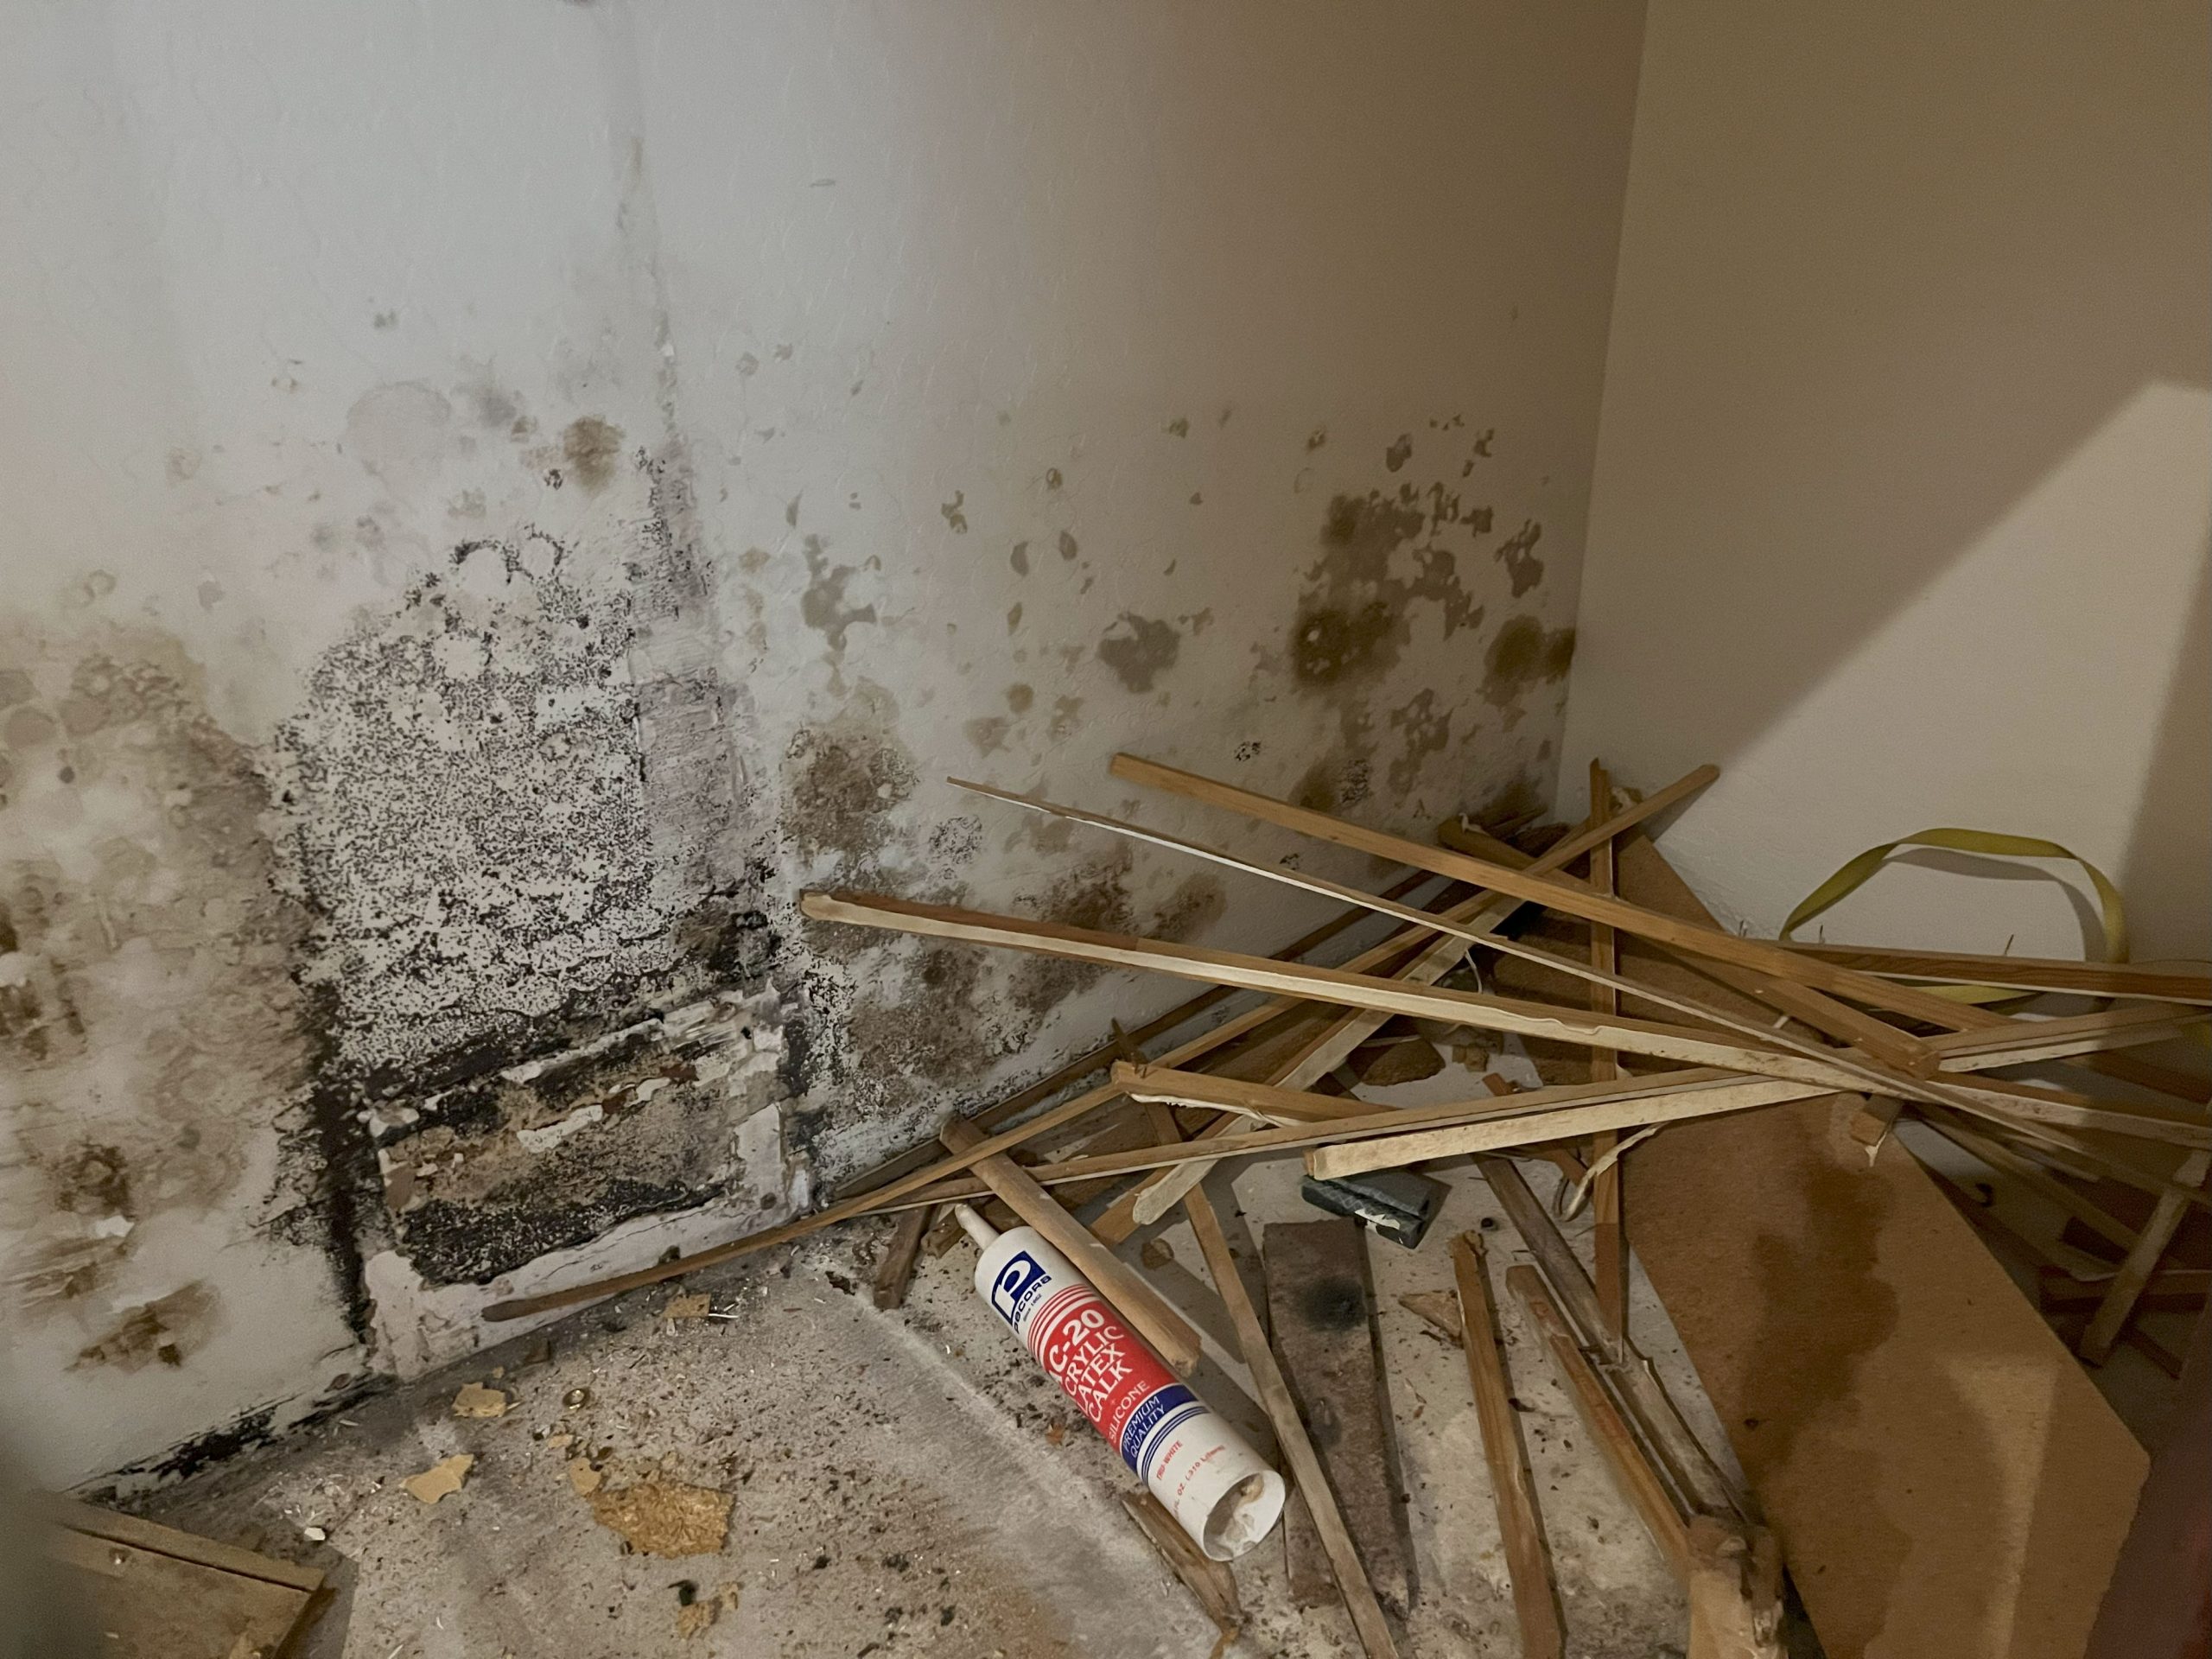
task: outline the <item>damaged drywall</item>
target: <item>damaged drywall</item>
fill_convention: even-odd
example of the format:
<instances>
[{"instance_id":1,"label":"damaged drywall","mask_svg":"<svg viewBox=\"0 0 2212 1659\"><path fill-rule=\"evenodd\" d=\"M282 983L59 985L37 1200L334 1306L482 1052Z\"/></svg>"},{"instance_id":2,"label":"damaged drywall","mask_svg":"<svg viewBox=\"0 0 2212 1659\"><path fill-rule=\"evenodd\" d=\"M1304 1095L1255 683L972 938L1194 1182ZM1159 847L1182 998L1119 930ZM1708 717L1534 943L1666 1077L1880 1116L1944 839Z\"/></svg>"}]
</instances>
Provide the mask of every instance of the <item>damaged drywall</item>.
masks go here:
<instances>
[{"instance_id":1,"label":"damaged drywall","mask_svg":"<svg viewBox=\"0 0 2212 1659\"><path fill-rule=\"evenodd\" d=\"M482 1305L772 1223L862 1165L1180 994L1124 976L801 923L793 902L809 885L874 889L1161 936L1268 949L1309 922L1311 906L1236 906L1227 879L955 790L975 775L1360 879L1365 861L1125 793L1105 765L1128 747L1399 828L1548 785L1567 658L1636 29L1523 28L1479 88L1414 66L1497 56L1483 19L1265 29L1239 8L1191 23L1068 14L994 43L996 112L972 97L974 36L924 12L886 14L879 95L823 14L672 14L646 51L628 14L597 7L421 15L383 3L342 76L315 29L226 1L184 28L154 18L118 41L86 16L43 17L20 60L81 99L0 102L26 164L79 176L129 229L113 237L44 198L10 204L5 273L18 495L0 626L0 1240L20 1301L14 1384L57 1479L170 1472L475 1346ZM1221 220L1242 199L1286 199L1364 255L1294 251ZM1173 146L1179 195L1107 86L1134 74L1192 135ZM1496 181L1532 165L1574 175L1539 207ZM1323 131L1302 113L1323 102L1363 118Z\"/></svg>"}]
</instances>

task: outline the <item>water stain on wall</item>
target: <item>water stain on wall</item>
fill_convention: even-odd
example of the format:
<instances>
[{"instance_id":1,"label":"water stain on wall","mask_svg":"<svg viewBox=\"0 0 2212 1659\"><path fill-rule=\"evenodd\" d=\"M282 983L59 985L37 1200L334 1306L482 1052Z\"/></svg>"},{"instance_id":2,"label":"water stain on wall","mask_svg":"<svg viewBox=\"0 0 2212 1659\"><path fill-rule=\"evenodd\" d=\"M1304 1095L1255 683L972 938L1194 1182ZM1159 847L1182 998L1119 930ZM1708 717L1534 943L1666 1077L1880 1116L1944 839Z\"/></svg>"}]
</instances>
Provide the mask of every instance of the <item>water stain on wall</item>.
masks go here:
<instances>
[{"instance_id":1,"label":"water stain on wall","mask_svg":"<svg viewBox=\"0 0 2212 1659\"><path fill-rule=\"evenodd\" d=\"M1454 552L1434 540L1430 511L1409 485L1390 496L1371 490L1360 496L1340 494L1332 499L1320 531L1321 555L1310 565L1288 642L1294 676L1302 686L1320 689L1378 677L1395 666L1409 638L1415 606L1433 606L1446 639L1482 621L1483 607L1461 584Z\"/></svg>"},{"instance_id":2,"label":"water stain on wall","mask_svg":"<svg viewBox=\"0 0 2212 1659\"><path fill-rule=\"evenodd\" d=\"M1124 612L1096 647L1096 654L1127 690L1137 693L1150 692L1159 677L1173 667L1180 652L1181 635L1171 622Z\"/></svg>"},{"instance_id":3,"label":"water stain on wall","mask_svg":"<svg viewBox=\"0 0 2212 1659\"><path fill-rule=\"evenodd\" d=\"M150 628L100 626L74 635L14 633L0 642L10 710L1 727L10 778L0 797L0 1212L10 1238L6 1266L22 1313L79 1319L103 1355L130 1345L95 1332L121 1295L160 1284L166 1263L137 1257L146 1228L166 1216L244 1215L238 1226L309 1194L244 1188L283 1116L302 1100L316 1054L308 1005L291 976L310 922L304 908L276 890L276 861L263 828L270 795L249 752L209 717L199 670L172 637ZM341 1277L353 1265L346 1249L321 1238Z\"/></svg>"},{"instance_id":4,"label":"water stain on wall","mask_svg":"<svg viewBox=\"0 0 2212 1659\"><path fill-rule=\"evenodd\" d=\"M856 864L883 849L893 836L893 815L914 791L918 776L912 756L895 734L897 705L887 690L872 682L861 681L838 716L827 722L803 728L791 738L785 756L785 835L803 857L829 850Z\"/></svg>"},{"instance_id":5,"label":"water stain on wall","mask_svg":"<svg viewBox=\"0 0 2212 1659\"><path fill-rule=\"evenodd\" d=\"M1576 636L1573 628L1546 629L1538 618L1523 614L1509 620L1492 639L1485 656L1485 672L1481 691L1485 699L1503 713L1504 728L1510 731L1527 712L1526 698L1535 687L1563 682L1571 667Z\"/></svg>"},{"instance_id":6,"label":"water stain on wall","mask_svg":"<svg viewBox=\"0 0 2212 1659\"><path fill-rule=\"evenodd\" d=\"M156 1363L170 1368L182 1367L189 1355L207 1339L218 1322L219 1299L206 1283L195 1280L163 1296L135 1306L79 1352L69 1369L73 1370L102 1366L133 1372Z\"/></svg>"},{"instance_id":7,"label":"water stain on wall","mask_svg":"<svg viewBox=\"0 0 2212 1659\"><path fill-rule=\"evenodd\" d=\"M1430 758L1445 753L1449 746L1453 710L1442 705L1434 690L1426 688L1389 715L1389 726L1402 735L1400 752L1388 767L1388 779L1394 794L1403 798L1414 791L1423 766Z\"/></svg>"},{"instance_id":8,"label":"water stain on wall","mask_svg":"<svg viewBox=\"0 0 2212 1659\"><path fill-rule=\"evenodd\" d=\"M1494 556L1505 567L1510 582L1512 596L1517 600L1541 583L1545 573L1545 564L1533 551L1542 534L1541 524L1533 519L1525 522L1521 530L1503 540L1494 551Z\"/></svg>"},{"instance_id":9,"label":"water stain on wall","mask_svg":"<svg viewBox=\"0 0 2212 1659\"><path fill-rule=\"evenodd\" d=\"M587 416L573 421L562 431L561 446L564 477L572 479L588 493L598 493L616 478L621 461L624 435L621 429L600 417Z\"/></svg>"},{"instance_id":10,"label":"water stain on wall","mask_svg":"<svg viewBox=\"0 0 2212 1659\"><path fill-rule=\"evenodd\" d=\"M879 617L875 605L855 606L847 602L847 584L856 573L855 566L829 563L826 542L817 535L810 534L804 538L803 548L809 581L799 599L802 620L828 640L832 657L842 657L847 645L847 630L855 623L876 624Z\"/></svg>"}]
</instances>

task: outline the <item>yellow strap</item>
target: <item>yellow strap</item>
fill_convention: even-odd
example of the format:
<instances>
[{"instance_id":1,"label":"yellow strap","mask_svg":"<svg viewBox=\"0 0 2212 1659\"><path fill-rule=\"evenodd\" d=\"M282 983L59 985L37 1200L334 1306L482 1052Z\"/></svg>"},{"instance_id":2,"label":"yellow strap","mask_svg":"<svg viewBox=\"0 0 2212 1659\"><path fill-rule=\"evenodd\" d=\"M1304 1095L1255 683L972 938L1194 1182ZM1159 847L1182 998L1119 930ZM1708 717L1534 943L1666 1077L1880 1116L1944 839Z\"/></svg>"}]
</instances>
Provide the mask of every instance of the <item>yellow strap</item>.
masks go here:
<instances>
[{"instance_id":1,"label":"yellow strap","mask_svg":"<svg viewBox=\"0 0 2212 1659\"><path fill-rule=\"evenodd\" d=\"M1804 899L1786 919L1779 936L1786 941L1795 929L1833 906L1870 879L1898 847L1923 846L1988 856L2070 860L2087 874L2100 897L2107 962L2126 962L2129 950L2124 902L2119 890L2096 866L2059 843L2039 838L1954 828L1936 828L1872 847L1848 861ZM1955 991L1942 993L1963 1001L1993 1001L2019 995L1992 988L1962 987L1967 993L1989 993L1960 997Z\"/></svg>"}]
</instances>

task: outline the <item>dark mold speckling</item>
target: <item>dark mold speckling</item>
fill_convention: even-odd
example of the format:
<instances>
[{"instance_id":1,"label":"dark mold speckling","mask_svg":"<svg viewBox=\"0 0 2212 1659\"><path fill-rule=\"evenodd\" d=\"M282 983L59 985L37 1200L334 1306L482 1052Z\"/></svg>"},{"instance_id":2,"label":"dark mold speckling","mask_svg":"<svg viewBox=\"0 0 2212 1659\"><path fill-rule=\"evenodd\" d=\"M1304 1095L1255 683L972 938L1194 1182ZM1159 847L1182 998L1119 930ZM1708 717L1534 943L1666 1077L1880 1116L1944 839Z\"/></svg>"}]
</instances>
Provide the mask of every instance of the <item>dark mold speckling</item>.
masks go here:
<instances>
[{"instance_id":1,"label":"dark mold speckling","mask_svg":"<svg viewBox=\"0 0 2212 1659\"><path fill-rule=\"evenodd\" d=\"M891 815L910 797L919 779L912 757L892 732L896 707L883 689L864 681L845 709L834 721L801 730L791 739L785 753L786 820L784 831L803 857L830 850L857 861L880 851L892 837Z\"/></svg>"}]
</instances>

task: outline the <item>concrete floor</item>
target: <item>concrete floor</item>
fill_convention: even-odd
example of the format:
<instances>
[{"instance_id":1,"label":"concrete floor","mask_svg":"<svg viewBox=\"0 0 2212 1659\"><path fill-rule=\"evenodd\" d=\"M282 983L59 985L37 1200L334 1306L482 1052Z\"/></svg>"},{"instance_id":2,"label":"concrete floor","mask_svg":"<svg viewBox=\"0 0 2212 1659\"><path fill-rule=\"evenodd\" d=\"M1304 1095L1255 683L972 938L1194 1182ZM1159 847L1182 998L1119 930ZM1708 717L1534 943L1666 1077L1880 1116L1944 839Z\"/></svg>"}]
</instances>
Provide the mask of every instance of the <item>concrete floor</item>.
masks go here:
<instances>
[{"instance_id":1,"label":"concrete floor","mask_svg":"<svg viewBox=\"0 0 2212 1659\"><path fill-rule=\"evenodd\" d=\"M679 1652L708 1659L884 1654L1204 1659L1217 1635L1116 1501L1131 1478L970 1289L971 1249L923 1261L906 1309L880 1313L868 1297L871 1257L886 1229L873 1223L590 1310L551 1332L518 1341L138 1505L156 1518L327 1568L339 1593L303 1650L312 1659L618 1659ZM1448 1236L1497 1214L1480 1180L1460 1171L1445 1214L1419 1252L1370 1243L1420 1580L1405 1634L1409 1655L1510 1656L1520 1651L1462 1356L1397 1305L1402 1291L1451 1287ZM1498 1295L1510 1363L1577 1659L1642 1659L1681 1651L1686 1609L1656 1552L1603 1471L1510 1296ZM580 1469L596 1464L603 1495L655 1477L730 1495L728 1541L719 1552L671 1559L629 1552L575 1487ZM1340 1608L1301 1615L1287 1604L1279 1531L1235 1568L1251 1624L1229 1654L1312 1656L1358 1652ZM1309 1217L1294 1158L1244 1168L1236 1192L1252 1224ZM1705 1406L1649 1288L1639 1287L1637 1332L1694 1419ZM1199 1256L1180 1223L1161 1230L1176 1259L1160 1278L1201 1325L1218 1320L1185 1277ZM462 1490L429 1506L400 1483L457 1452L475 1457ZM512 1408L495 1420L456 1417L454 1394L474 1380L512 1392ZM1243 1371L1214 1354L1198 1385L1225 1414L1238 1414ZM683 1585L701 1603L734 1588L705 1630L678 1637ZM673 1322L661 1315L672 1293L712 1291L714 1318ZM1523 1257L1503 1219L1492 1236L1493 1275Z\"/></svg>"}]
</instances>

